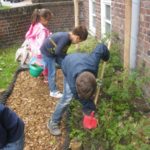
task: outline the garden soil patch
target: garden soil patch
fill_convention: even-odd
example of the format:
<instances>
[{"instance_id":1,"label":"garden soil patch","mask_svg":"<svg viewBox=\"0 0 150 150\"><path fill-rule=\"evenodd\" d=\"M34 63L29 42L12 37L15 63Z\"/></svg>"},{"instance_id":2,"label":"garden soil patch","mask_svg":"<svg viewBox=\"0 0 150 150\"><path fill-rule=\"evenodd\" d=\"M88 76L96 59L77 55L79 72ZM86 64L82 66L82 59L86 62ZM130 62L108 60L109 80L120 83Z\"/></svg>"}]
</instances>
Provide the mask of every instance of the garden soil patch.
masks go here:
<instances>
[{"instance_id":1,"label":"garden soil patch","mask_svg":"<svg viewBox=\"0 0 150 150\"><path fill-rule=\"evenodd\" d=\"M29 74L29 71L23 71L21 72L20 72L15 83L15 85L12 93L8 99L7 100L6 105L8 106L18 114L23 120L25 124L25 146L24 150L60 150L64 149L62 148L65 138L65 128L64 121L61 122L62 135L57 137L50 134L47 128L47 123L50 117L54 111L56 105L58 101L58 99L53 98L49 96L49 93L48 84L43 82L43 81L42 77L34 78ZM63 89L63 77L62 73L60 69L58 69L57 72L57 82L58 88L61 92Z\"/></svg>"}]
</instances>

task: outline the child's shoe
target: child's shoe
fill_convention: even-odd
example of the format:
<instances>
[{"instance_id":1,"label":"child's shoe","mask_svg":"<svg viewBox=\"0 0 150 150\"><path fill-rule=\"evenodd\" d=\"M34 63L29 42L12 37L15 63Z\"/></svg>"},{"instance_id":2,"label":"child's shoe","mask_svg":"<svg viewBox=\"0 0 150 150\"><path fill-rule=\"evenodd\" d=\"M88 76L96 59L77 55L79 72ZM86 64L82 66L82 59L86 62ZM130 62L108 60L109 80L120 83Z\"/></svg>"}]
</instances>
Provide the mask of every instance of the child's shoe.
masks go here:
<instances>
[{"instance_id":1,"label":"child's shoe","mask_svg":"<svg viewBox=\"0 0 150 150\"><path fill-rule=\"evenodd\" d=\"M50 96L56 98L61 98L63 94L58 91L52 92L51 90L50 92Z\"/></svg>"},{"instance_id":2,"label":"child's shoe","mask_svg":"<svg viewBox=\"0 0 150 150\"><path fill-rule=\"evenodd\" d=\"M56 136L61 135L61 130L59 128L58 124L51 121L48 121L48 122L47 126L51 134Z\"/></svg>"}]
</instances>

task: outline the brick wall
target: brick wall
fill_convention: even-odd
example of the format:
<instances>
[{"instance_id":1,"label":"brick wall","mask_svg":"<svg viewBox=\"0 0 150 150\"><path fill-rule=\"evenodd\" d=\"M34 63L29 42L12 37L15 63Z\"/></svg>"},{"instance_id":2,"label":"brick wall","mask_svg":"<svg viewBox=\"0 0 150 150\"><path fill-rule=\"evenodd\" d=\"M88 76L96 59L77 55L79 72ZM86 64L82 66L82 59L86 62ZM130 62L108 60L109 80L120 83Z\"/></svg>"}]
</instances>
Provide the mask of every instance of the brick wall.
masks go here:
<instances>
[{"instance_id":1,"label":"brick wall","mask_svg":"<svg viewBox=\"0 0 150 150\"><path fill-rule=\"evenodd\" d=\"M87 27L88 29L89 27L89 0L83 0L83 15L85 19L86 20L84 20Z\"/></svg>"},{"instance_id":2,"label":"brick wall","mask_svg":"<svg viewBox=\"0 0 150 150\"><path fill-rule=\"evenodd\" d=\"M30 17L34 8L36 8L36 6L33 7L12 8L14 9L4 10L0 10L0 47L7 47L13 43L15 43L20 40L23 39L24 39L25 32L26 32L30 24Z\"/></svg>"},{"instance_id":3,"label":"brick wall","mask_svg":"<svg viewBox=\"0 0 150 150\"><path fill-rule=\"evenodd\" d=\"M100 39L101 37L101 8L100 10L101 6L100 3L101 5L100 0L96 0L96 37Z\"/></svg>"},{"instance_id":4,"label":"brick wall","mask_svg":"<svg viewBox=\"0 0 150 150\"><path fill-rule=\"evenodd\" d=\"M48 8L52 11L54 15L51 21L50 22L50 27L53 32L60 31L67 31L73 28L74 26L74 9L73 2L57 2L55 3L46 3L41 5L41 7Z\"/></svg>"},{"instance_id":5,"label":"brick wall","mask_svg":"<svg viewBox=\"0 0 150 150\"><path fill-rule=\"evenodd\" d=\"M140 20L139 31L138 38L137 55L137 65L140 69L142 66L142 70L146 69L146 72L145 70L144 75L146 75L150 77L150 1L146 0L142 0L141 2L140 15ZM146 85L145 86L144 91L145 91L147 96L150 97L150 82Z\"/></svg>"},{"instance_id":6,"label":"brick wall","mask_svg":"<svg viewBox=\"0 0 150 150\"><path fill-rule=\"evenodd\" d=\"M125 25L124 27L125 23L125 7L124 0L112 0L111 3L111 7L112 23L112 32L114 32L118 33L119 38L122 42L123 45L124 41L124 29Z\"/></svg>"},{"instance_id":7,"label":"brick wall","mask_svg":"<svg viewBox=\"0 0 150 150\"><path fill-rule=\"evenodd\" d=\"M14 8L7 10L0 10L0 48L3 47L7 47L14 43L23 42L25 34L27 31L30 25L31 21L31 15L34 9L37 8L48 8L53 12L54 16L51 20L49 26L52 32L62 31L66 31L71 30L74 26L74 6L72 1L68 2L53 2L47 3L28 6L16 8ZM80 14L83 14L78 17L80 17L80 21L83 25L84 22L83 13ZM81 2L80 9L82 13L82 4Z\"/></svg>"},{"instance_id":8,"label":"brick wall","mask_svg":"<svg viewBox=\"0 0 150 150\"><path fill-rule=\"evenodd\" d=\"M138 37L138 53L137 57L138 62L138 66L141 66L142 65L146 67L149 66L150 69L150 1L144 0L142 1L141 1L140 18L139 34Z\"/></svg>"}]
</instances>

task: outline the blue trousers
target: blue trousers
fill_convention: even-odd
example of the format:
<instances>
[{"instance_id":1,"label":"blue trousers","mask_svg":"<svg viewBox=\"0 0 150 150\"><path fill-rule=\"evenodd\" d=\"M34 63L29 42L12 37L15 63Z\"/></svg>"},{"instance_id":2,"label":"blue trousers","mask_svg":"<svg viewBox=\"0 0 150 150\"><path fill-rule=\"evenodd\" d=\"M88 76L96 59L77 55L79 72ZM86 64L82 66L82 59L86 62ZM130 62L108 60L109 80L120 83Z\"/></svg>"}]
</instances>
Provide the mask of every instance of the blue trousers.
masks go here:
<instances>
[{"instance_id":1,"label":"blue trousers","mask_svg":"<svg viewBox=\"0 0 150 150\"><path fill-rule=\"evenodd\" d=\"M64 89L62 98L59 99L61 100L59 100L57 105L56 106L55 110L52 116L52 121L55 123L59 123L61 120L62 116L66 109L72 99L73 95L71 91L68 83L65 77L64 78Z\"/></svg>"},{"instance_id":2,"label":"blue trousers","mask_svg":"<svg viewBox=\"0 0 150 150\"><path fill-rule=\"evenodd\" d=\"M57 91L56 82L56 71L55 64L56 60L55 59L57 58L53 57L47 57L46 55L42 55L43 59L45 63L45 68L49 69L48 70L48 79L49 87L50 91L55 92Z\"/></svg>"},{"instance_id":3,"label":"blue trousers","mask_svg":"<svg viewBox=\"0 0 150 150\"><path fill-rule=\"evenodd\" d=\"M24 133L17 141L12 143L7 143L9 144L5 145L6 146L1 149L0 150L23 150L24 146Z\"/></svg>"}]
</instances>

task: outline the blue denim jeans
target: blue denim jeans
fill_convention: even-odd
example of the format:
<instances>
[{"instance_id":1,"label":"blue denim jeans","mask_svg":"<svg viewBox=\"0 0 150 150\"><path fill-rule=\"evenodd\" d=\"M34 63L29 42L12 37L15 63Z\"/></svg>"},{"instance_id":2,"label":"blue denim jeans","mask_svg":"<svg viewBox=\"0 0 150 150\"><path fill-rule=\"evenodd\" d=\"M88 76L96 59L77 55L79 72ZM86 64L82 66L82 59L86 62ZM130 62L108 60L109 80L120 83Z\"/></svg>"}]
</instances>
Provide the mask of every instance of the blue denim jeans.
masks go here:
<instances>
[{"instance_id":1,"label":"blue denim jeans","mask_svg":"<svg viewBox=\"0 0 150 150\"><path fill-rule=\"evenodd\" d=\"M43 59L45 63L45 68L49 69L48 70L48 79L49 87L50 91L54 92L57 91L56 82L55 84L56 78L56 74L55 61L56 61L54 57L48 57L44 55L42 55Z\"/></svg>"},{"instance_id":2,"label":"blue denim jeans","mask_svg":"<svg viewBox=\"0 0 150 150\"><path fill-rule=\"evenodd\" d=\"M66 109L72 99L73 95L70 88L68 83L66 79L65 78L64 76L64 89L62 98L59 100L57 105L56 106L54 113L53 113L51 121L55 123L59 123L61 120L62 116Z\"/></svg>"},{"instance_id":3,"label":"blue denim jeans","mask_svg":"<svg viewBox=\"0 0 150 150\"><path fill-rule=\"evenodd\" d=\"M0 150L23 150L24 146L24 133L17 141L12 143L7 143L9 144L5 145L6 146L1 149Z\"/></svg>"}]
</instances>

